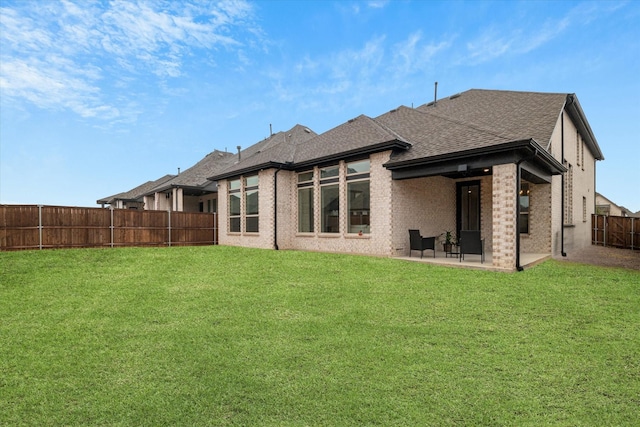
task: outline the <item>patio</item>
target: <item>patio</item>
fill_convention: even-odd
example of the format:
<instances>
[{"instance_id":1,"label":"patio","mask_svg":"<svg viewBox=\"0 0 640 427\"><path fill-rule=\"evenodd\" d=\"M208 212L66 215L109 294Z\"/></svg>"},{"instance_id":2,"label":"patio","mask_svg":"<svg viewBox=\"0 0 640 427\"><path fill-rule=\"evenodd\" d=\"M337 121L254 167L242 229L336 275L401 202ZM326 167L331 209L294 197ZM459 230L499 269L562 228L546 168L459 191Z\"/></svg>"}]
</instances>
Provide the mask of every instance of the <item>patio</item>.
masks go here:
<instances>
[{"instance_id":1,"label":"patio","mask_svg":"<svg viewBox=\"0 0 640 427\"><path fill-rule=\"evenodd\" d=\"M480 255L465 255L465 260L462 261L454 256L445 257L445 252L437 251L434 259L432 251L426 251L421 259L418 251L414 251L411 257L405 256L396 257L399 259L417 262L421 262L454 267L493 271L512 271L507 269L498 268L492 265L492 252L485 252L485 261L481 264ZM541 262L551 258L551 254L544 254L522 253L520 259L520 263L523 268L529 268Z\"/></svg>"}]
</instances>

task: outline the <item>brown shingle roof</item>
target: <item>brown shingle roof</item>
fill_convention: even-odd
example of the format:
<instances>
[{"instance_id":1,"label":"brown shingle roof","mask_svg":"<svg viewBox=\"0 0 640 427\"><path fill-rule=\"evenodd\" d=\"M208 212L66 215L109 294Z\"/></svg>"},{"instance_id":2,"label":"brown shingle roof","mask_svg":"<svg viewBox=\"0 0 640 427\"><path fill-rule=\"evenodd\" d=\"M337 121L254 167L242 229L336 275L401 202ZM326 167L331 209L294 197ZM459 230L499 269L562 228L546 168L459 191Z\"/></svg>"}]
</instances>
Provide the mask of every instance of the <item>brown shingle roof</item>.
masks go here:
<instances>
[{"instance_id":1,"label":"brown shingle roof","mask_svg":"<svg viewBox=\"0 0 640 427\"><path fill-rule=\"evenodd\" d=\"M398 142L405 143L400 136L381 124L364 115L359 116L299 145L293 163L300 164L326 159L359 151L383 144Z\"/></svg>"},{"instance_id":2,"label":"brown shingle roof","mask_svg":"<svg viewBox=\"0 0 640 427\"><path fill-rule=\"evenodd\" d=\"M400 107L376 118L375 121L393 129L405 139L412 144L410 149L405 151L397 151L393 154L390 163L401 162L424 158L441 156L452 153L484 148L515 140L511 135L480 126L470 124L405 107Z\"/></svg>"},{"instance_id":3,"label":"brown shingle roof","mask_svg":"<svg viewBox=\"0 0 640 427\"><path fill-rule=\"evenodd\" d=\"M98 200L97 201L98 204L111 204L118 200L133 201L138 200L146 194L152 189L169 181L175 177L175 175L168 174L154 181L149 181L126 192L119 193L115 195Z\"/></svg>"},{"instance_id":4,"label":"brown shingle roof","mask_svg":"<svg viewBox=\"0 0 640 427\"><path fill-rule=\"evenodd\" d=\"M296 142L278 134L244 151L242 161L210 179L221 179L253 170L259 167L277 167L285 165L292 168L299 168L381 150L395 149L387 166L402 167L427 160L431 161L458 153L465 155L487 150L506 150L524 142L534 145L536 150L544 151L550 140L561 113L566 109L597 158L602 160L602 154L574 94L505 91L473 89L414 109L403 106L372 119L363 114L320 135ZM545 151L542 156L556 168L562 166Z\"/></svg>"},{"instance_id":5,"label":"brown shingle roof","mask_svg":"<svg viewBox=\"0 0 640 427\"><path fill-rule=\"evenodd\" d=\"M547 146L567 98L567 93L545 93L472 89L438 101L435 106L431 103L418 107L417 110L427 113L494 130L500 134L507 135L513 140L534 139L543 146Z\"/></svg>"},{"instance_id":6,"label":"brown shingle roof","mask_svg":"<svg viewBox=\"0 0 640 427\"><path fill-rule=\"evenodd\" d=\"M172 179L154 187L149 189L146 194L154 193L159 191L163 191L169 188L176 187L200 188L204 190L207 187L211 185L211 181L207 180L208 177L229 166L234 160L234 154L217 150L214 150L193 166L183 171Z\"/></svg>"},{"instance_id":7,"label":"brown shingle roof","mask_svg":"<svg viewBox=\"0 0 640 427\"><path fill-rule=\"evenodd\" d=\"M234 158L236 163L218 172L217 176L226 176L239 175L248 171L254 171L263 167L275 167L289 163L293 161L298 146L317 136L316 133L307 127L297 124L292 128L284 132L278 132L240 152L240 162L236 154ZM209 177L215 178L217 174L210 174Z\"/></svg>"}]
</instances>

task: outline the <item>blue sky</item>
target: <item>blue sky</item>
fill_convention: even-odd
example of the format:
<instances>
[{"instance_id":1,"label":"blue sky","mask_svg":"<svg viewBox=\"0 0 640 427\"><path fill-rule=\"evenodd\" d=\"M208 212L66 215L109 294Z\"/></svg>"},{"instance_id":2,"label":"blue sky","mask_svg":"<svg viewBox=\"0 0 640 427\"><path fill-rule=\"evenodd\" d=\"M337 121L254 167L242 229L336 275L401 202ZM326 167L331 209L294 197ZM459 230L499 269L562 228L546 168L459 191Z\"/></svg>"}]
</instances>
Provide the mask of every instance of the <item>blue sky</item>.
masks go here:
<instances>
[{"instance_id":1,"label":"blue sky","mask_svg":"<svg viewBox=\"0 0 640 427\"><path fill-rule=\"evenodd\" d=\"M0 203L13 203L97 206L95 201L191 166L215 149L235 151L237 144L246 147L268 136L270 123L275 131L286 130L299 123L321 133L361 114L376 116L401 105L416 106L432 100L436 80L440 98L473 88L576 93L606 158L597 164L597 192L636 212L640 208L640 1L575 2L571 1L496 2L376 1L231 1L227 2L187 1L1 1L0 15Z\"/></svg>"}]
</instances>

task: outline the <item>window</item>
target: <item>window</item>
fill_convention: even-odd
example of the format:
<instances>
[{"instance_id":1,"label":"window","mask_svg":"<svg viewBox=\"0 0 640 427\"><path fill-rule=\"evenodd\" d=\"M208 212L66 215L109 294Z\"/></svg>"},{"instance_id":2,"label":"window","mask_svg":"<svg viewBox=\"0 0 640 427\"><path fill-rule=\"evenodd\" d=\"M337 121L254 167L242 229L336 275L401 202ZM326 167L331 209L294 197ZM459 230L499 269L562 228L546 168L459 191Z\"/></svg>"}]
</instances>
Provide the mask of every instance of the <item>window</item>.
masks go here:
<instances>
[{"instance_id":1,"label":"window","mask_svg":"<svg viewBox=\"0 0 640 427\"><path fill-rule=\"evenodd\" d=\"M240 179L238 179L229 181L229 232L240 232L241 212L241 183Z\"/></svg>"},{"instance_id":2,"label":"window","mask_svg":"<svg viewBox=\"0 0 640 427\"><path fill-rule=\"evenodd\" d=\"M299 173L297 177L297 196L298 232L301 233L362 234L370 234L370 159L348 162Z\"/></svg>"},{"instance_id":3,"label":"window","mask_svg":"<svg viewBox=\"0 0 640 427\"><path fill-rule=\"evenodd\" d=\"M583 222L587 222L587 201L586 197L583 196L582 206L583 208Z\"/></svg>"},{"instance_id":4,"label":"window","mask_svg":"<svg viewBox=\"0 0 640 427\"><path fill-rule=\"evenodd\" d=\"M521 183L519 194L520 213L519 220L519 232L524 234L528 234L530 229L529 228L530 198L530 189L528 183Z\"/></svg>"},{"instance_id":5,"label":"window","mask_svg":"<svg viewBox=\"0 0 640 427\"><path fill-rule=\"evenodd\" d=\"M258 184L259 180L257 175L254 176L246 177L245 176L244 181L245 186L244 190L245 198L245 232L259 232L259 211Z\"/></svg>"},{"instance_id":6,"label":"window","mask_svg":"<svg viewBox=\"0 0 640 427\"><path fill-rule=\"evenodd\" d=\"M320 173L321 221L321 232L326 233L337 233L340 231L339 222L340 199L339 190L339 167L338 165L320 169Z\"/></svg>"},{"instance_id":7,"label":"window","mask_svg":"<svg viewBox=\"0 0 640 427\"><path fill-rule=\"evenodd\" d=\"M370 164L369 160L366 160L347 164L347 204L348 216L347 221L348 233L355 233L370 234L370 185L369 176Z\"/></svg>"},{"instance_id":8,"label":"window","mask_svg":"<svg viewBox=\"0 0 640 427\"><path fill-rule=\"evenodd\" d=\"M298 174L298 232L314 232L314 172L312 171Z\"/></svg>"}]
</instances>

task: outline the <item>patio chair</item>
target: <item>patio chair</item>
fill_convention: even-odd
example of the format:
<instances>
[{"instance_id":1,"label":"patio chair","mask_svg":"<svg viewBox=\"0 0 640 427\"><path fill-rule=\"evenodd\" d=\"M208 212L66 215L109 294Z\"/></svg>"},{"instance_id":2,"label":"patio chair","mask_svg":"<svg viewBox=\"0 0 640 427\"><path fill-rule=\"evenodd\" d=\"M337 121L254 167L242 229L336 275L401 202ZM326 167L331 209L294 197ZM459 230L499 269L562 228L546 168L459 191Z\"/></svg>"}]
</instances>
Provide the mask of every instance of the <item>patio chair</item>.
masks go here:
<instances>
[{"instance_id":1,"label":"patio chair","mask_svg":"<svg viewBox=\"0 0 640 427\"><path fill-rule=\"evenodd\" d=\"M458 245L459 243L460 259L461 263L464 258L464 254L477 254L481 256L481 263L483 263L485 258L484 251L484 239L481 238L480 231L468 230L461 230Z\"/></svg>"},{"instance_id":2,"label":"patio chair","mask_svg":"<svg viewBox=\"0 0 640 427\"><path fill-rule=\"evenodd\" d=\"M436 237L422 237L419 230L413 230L409 229L410 239L410 257L413 250L421 251L421 259L423 256L423 250L433 250L434 254L433 256L435 259L435 241Z\"/></svg>"}]
</instances>

